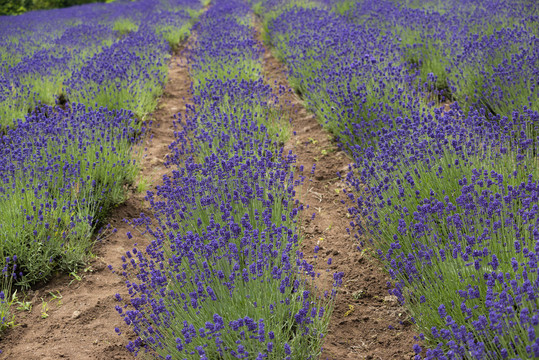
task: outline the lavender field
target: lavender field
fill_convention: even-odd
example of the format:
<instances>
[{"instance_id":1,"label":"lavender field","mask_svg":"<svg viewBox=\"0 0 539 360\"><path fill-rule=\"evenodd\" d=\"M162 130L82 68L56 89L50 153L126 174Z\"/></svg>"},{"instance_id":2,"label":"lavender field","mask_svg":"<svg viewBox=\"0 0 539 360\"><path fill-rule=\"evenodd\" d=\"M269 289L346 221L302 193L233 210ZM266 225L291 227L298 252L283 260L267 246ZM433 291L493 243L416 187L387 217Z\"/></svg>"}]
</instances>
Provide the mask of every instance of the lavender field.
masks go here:
<instances>
[{"instance_id":1,"label":"lavender field","mask_svg":"<svg viewBox=\"0 0 539 360\"><path fill-rule=\"evenodd\" d=\"M147 359L539 359L539 4L532 0L317 0L120 0L0 17L0 308L0 358ZM103 346L103 353L86 348L90 341ZM91 334L98 326L104 335L94 341ZM172 83L186 91L170 91ZM123 226L113 220L126 218Z\"/></svg>"}]
</instances>

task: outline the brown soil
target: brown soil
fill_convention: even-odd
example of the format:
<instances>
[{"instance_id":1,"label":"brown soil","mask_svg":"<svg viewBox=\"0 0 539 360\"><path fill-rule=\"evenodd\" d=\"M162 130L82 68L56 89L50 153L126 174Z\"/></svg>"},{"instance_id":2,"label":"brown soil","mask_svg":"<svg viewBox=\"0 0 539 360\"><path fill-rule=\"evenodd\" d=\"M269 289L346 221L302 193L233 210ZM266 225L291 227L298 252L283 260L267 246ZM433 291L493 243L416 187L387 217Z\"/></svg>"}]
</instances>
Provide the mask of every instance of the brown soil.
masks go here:
<instances>
[{"instance_id":1,"label":"brown soil","mask_svg":"<svg viewBox=\"0 0 539 360\"><path fill-rule=\"evenodd\" d=\"M123 278L106 268L109 264L116 268L121 268L121 257L136 244L143 245L149 241L123 220L139 217L141 212L150 214L149 207L144 200L144 193L160 182L167 170L163 164L169 151L168 147L174 140L173 115L185 112L185 106L190 100L190 81L185 53L182 48L172 58L169 65L169 79L157 109L153 115L153 124L149 136L144 142L141 173L136 187L129 189L128 200L123 204L115 208L110 219L111 227L117 229L116 233L111 232L97 243L94 249L94 254L87 267L77 272L80 280L68 275L58 275L45 285L34 289L26 294L26 301L31 301L32 307L30 311L16 311L16 326L5 333L0 341L0 359L50 360L55 359L94 359L105 360L134 358L125 348L132 334L115 310L116 305L115 294L119 293L124 297L128 296ZM131 240L126 235L127 231L134 233ZM121 330L121 336L115 333L116 326ZM63 297L56 300L52 294ZM144 189L144 184L148 184L148 189Z\"/></svg>"},{"instance_id":2,"label":"brown soil","mask_svg":"<svg viewBox=\"0 0 539 360\"><path fill-rule=\"evenodd\" d=\"M290 149L297 157L297 166L304 165L304 175L309 178L299 190L299 200L310 208L302 214L303 250L305 258L316 264L317 271L321 273L319 285L323 290L331 288L333 272L344 272L343 286L339 291L335 307L323 348L322 359L413 359L414 328L407 318L406 312L399 304L395 296L389 295L387 285L389 278L381 263L367 252L357 250L358 240L347 232L351 219L347 211L346 196L343 191L347 185L337 176L338 171L344 178L351 161L344 152L339 150L330 133L322 129L315 116L306 109L302 101L290 90L282 95L279 101L290 116L292 129L296 133L285 145L285 155ZM281 63L266 49L263 63L266 81L277 89L281 86L289 89L286 66ZM314 260L314 248L317 244L320 248L318 258ZM309 175L314 163L317 166L313 177ZM328 265L328 258L332 258L332 264ZM310 220L314 212L315 218Z\"/></svg>"}]
</instances>

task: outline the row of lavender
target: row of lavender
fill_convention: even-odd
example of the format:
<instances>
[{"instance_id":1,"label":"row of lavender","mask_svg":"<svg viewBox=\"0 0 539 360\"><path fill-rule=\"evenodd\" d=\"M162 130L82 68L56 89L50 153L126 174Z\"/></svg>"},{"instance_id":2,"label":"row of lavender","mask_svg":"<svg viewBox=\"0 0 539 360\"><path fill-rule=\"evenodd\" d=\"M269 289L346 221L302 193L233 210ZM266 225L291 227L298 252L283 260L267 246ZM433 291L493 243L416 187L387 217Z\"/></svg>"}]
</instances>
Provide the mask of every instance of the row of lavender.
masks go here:
<instances>
[{"instance_id":1,"label":"row of lavender","mask_svg":"<svg viewBox=\"0 0 539 360\"><path fill-rule=\"evenodd\" d=\"M294 199L295 189L301 180L295 180L292 170L295 159L292 154L283 154L282 142L288 134L279 128L287 128L271 88L263 82L261 72L262 49L255 39L250 9L245 2L224 0L215 2L202 17L189 54L190 74L193 80L194 103L185 119L184 130L177 132L177 139L172 145L171 175L165 177L155 193L149 192L147 196L158 224L145 217L134 221L150 234L153 240L144 251L134 249L125 255L123 269L114 270L125 275L130 297L115 307L138 336L127 348L136 354L144 353L159 359L313 359L318 358L331 311L335 290L321 294L311 283L316 273L300 254L297 220L299 208ZM335 287L340 283L340 274L335 276Z\"/></svg>"},{"instance_id":2,"label":"row of lavender","mask_svg":"<svg viewBox=\"0 0 539 360\"><path fill-rule=\"evenodd\" d=\"M134 2L120 2L109 4L97 4L54 10L30 12L21 16L4 17L0 26L0 127L10 126L39 104L53 105L57 102L63 103L67 101L93 106L97 103L110 109L131 109L140 119L153 110L167 73L166 59L171 47L175 47L189 32L191 17L198 15L202 2L191 0L172 0L164 2L145 0Z\"/></svg>"},{"instance_id":3,"label":"row of lavender","mask_svg":"<svg viewBox=\"0 0 539 360\"><path fill-rule=\"evenodd\" d=\"M170 26L171 32L186 31L190 18L179 6L201 9L200 1L181 1L165 3L146 1L130 3L88 5L60 10L32 12L19 16L0 18L0 102L6 111L0 115L0 266L2 273L0 280L0 330L12 323L10 304L16 301L11 292L13 284L24 288L48 278L57 270L74 271L86 259L94 240L93 234L111 208L125 199L125 185L133 182L138 170L136 145L144 132L145 125L136 118L142 106L145 113L152 110L166 76L166 61L171 49L163 33L156 30L159 26ZM137 28L119 37L113 26L120 17L137 24ZM56 107L54 97L61 94L55 86L63 87L68 102ZM50 104L37 104L38 99Z\"/></svg>"},{"instance_id":4,"label":"row of lavender","mask_svg":"<svg viewBox=\"0 0 539 360\"><path fill-rule=\"evenodd\" d=\"M361 246L371 242L394 280L393 294L399 297L409 311L420 332L421 344L415 345L416 359L525 359L539 356L539 279L537 262L539 255L539 183L537 177L539 46L536 5L526 1L511 3L492 1L479 4L462 0L446 2L416 1L408 6L387 1L324 1L325 5L298 1L299 6L276 0L267 0L254 6L263 14L267 40L273 45L278 56L289 65L291 83L327 127L336 134L354 159L353 170L348 175L348 182L355 191L349 195Z\"/></svg>"}]
</instances>

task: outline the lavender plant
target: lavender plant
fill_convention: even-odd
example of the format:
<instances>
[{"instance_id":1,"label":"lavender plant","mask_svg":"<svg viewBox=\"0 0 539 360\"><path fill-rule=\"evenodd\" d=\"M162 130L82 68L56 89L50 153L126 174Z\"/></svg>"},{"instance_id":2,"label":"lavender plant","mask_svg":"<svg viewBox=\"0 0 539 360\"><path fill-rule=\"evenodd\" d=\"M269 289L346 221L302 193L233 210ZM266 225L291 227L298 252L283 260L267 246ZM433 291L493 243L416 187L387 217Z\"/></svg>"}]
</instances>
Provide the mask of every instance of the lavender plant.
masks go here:
<instances>
[{"instance_id":1,"label":"lavender plant","mask_svg":"<svg viewBox=\"0 0 539 360\"><path fill-rule=\"evenodd\" d=\"M132 183L138 170L136 145L145 132L145 125L138 120L153 110L166 80L166 63L172 46L182 39L171 26L183 28L181 32L192 25L191 16L200 12L201 4L195 0L171 0L166 2L144 1L133 3L96 4L66 9L36 12L13 17L2 17L0 24L0 150L2 156L0 171L0 263L4 269L0 283L0 310L1 328L10 323L8 312L13 284L24 288L50 277L53 272L60 270L72 271L85 260L95 239L94 230L100 227L111 208L124 200L126 184ZM4 282L7 269L13 269ZM189 7L190 12L180 10Z\"/></svg>"},{"instance_id":2,"label":"lavender plant","mask_svg":"<svg viewBox=\"0 0 539 360\"><path fill-rule=\"evenodd\" d=\"M294 7L280 13L279 17L268 20L268 36L272 39L272 43L290 68L290 83L304 98L307 104L317 115L323 125L337 136L343 146L356 146L363 147L375 144L380 132L398 127L394 120L398 117L412 116L427 107L428 95L435 80L433 76L428 83L417 87L417 73L409 71L406 65L401 63L400 47L396 35L363 25L350 23L346 17L334 14L322 8L307 9L302 7Z\"/></svg>"},{"instance_id":3,"label":"lavender plant","mask_svg":"<svg viewBox=\"0 0 539 360\"><path fill-rule=\"evenodd\" d=\"M152 244L143 252L137 249L126 254L123 270L132 297L131 305L118 305L117 309L139 337L127 347L136 354L143 351L157 358L238 358L305 359L318 357L331 312L335 291L321 295L310 281L316 274L298 250L300 240L296 223L298 209L293 199L297 183L291 170L295 157L282 153L282 148L264 125L264 114L271 113L271 89L260 80L259 66L245 69L249 74L240 75L233 71L237 65L232 55L259 61L260 50L256 48L253 56L254 35L243 20L249 9L244 3L223 1L215 4L204 14L197 29L197 45L190 58L193 77L200 81L194 82L195 105L188 114L186 130L177 133L177 140L172 146L175 155L171 157L172 175L164 177L164 184L148 195L158 226L150 226L150 220L144 217L134 222L153 236ZM335 286L341 283L341 274L335 274ZM217 58L220 62L219 69L213 69Z\"/></svg>"},{"instance_id":4,"label":"lavender plant","mask_svg":"<svg viewBox=\"0 0 539 360\"><path fill-rule=\"evenodd\" d=\"M460 126L447 126L446 120L457 124L455 117L439 112L437 130L431 129L431 135L421 136L421 128L415 125L408 140L402 140L406 132L400 131L399 138L389 136L379 155L367 154L362 160L363 180L354 182L362 195L357 201L358 223L363 225L379 252L396 284L393 294L397 295L409 309L425 340L435 344L435 349L426 350L428 360L446 357L478 359L537 356L534 334L536 323L519 320L521 311L536 313L534 282L535 256L528 250L536 247L534 212L534 181L529 171L536 166L534 143L526 138L524 129L520 133L521 141L515 144L509 141L513 135L502 131L522 122L519 118L507 121L500 129L497 122L481 134L473 126L474 119L467 120ZM500 287L490 280L499 271L511 282L512 288ZM515 311L500 312L502 302Z\"/></svg>"},{"instance_id":5,"label":"lavender plant","mask_svg":"<svg viewBox=\"0 0 539 360\"><path fill-rule=\"evenodd\" d=\"M326 1L315 9L290 9L280 12L268 22L268 38L291 69L292 81L308 103L354 158L353 171L348 174L348 181L356 190L348 195L356 204L348 210L356 214L356 224L362 240L370 239L394 280L394 293L407 306L428 348L425 353L418 344L414 348L419 359L471 359L530 358L539 356L537 340L536 264L535 177L537 145L536 73L536 19L527 2L517 2L512 7L500 2L473 4L463 1L444 2L418 1L405 3L361 1L350 7L340 1ZM431 106L451 96L457 100L448 111ZM279 1L264 1L259 8L280 8ZM348 43L358 33L362 37ZM329 8L342 15L332 15Z\"/></svg>"},{"instance_id":6,"label":"lavender plant","mask_svg":"<svg viewBox=\"0 0 539 360\"><path fill-rule=\"evenodd\" d=\"M201 8L200 2L195 0L171 0L163 3L149 0L131 3L97 4L42 13L58 15L54 22L32 13L8 18L8 26L0 28L0 47L16 51L16 55L2 55L1 68L5 69L1 92L7 95L0 98L0 109L4 114L1 121L4 126L10 125L41 104L54 105L58 100L62 106L65 102L82 103L94 107L102 106L111 109L131 109L141 118L145 117L153 110L166 77L166 63L170 50L177 47L187 34ZM12 37L14 27L19 30L20 37ZM129 54L125 59L118 59L119 53ZM107 61L113 61L112 69L106 69ZM33 19L38 23L27 23Z\"/></svg>"},{"instance_id":7,"label":"lavender plant","mask_svg":"<svg viewBox=\"0 0 539 360\"><path fill-rule=\"evenodd\" d=\"M2 137L0 148L2 155L2 167L0 185L0 207L2 214L0 225L2 236L0 251L5 256L17 255L17 265L22 274L17 279L17 285L27 286L48 277L56 269L72 270L83 261L93 242L91 236L94 228L110 207L122 201L124 194L124 184L131 182L136 174L137 169L131 148L135 138L133 115L128 112L111 112L103 110L88 110L79 105L76 109L62 111L46 108L32 114Z\"/></svg>"}]
</instances>

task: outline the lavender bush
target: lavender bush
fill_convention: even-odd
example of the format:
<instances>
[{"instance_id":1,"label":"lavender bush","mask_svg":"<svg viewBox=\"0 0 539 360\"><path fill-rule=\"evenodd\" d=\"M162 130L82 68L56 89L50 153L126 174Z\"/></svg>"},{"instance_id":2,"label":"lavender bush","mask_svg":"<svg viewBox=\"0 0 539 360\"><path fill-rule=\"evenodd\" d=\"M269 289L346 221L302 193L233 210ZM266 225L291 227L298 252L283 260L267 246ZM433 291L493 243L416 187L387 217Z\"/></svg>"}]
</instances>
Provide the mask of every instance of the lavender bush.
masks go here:
<instances>
[{"instance_id":1,"label":"lavender bush","mask_svg":"<svg viewBox=\"0 0 539 360\"><path fill-rule=\"evenodd\" d=\"M429 350L414 346L418 359L469 359L530 358L539 356L539 346L535 334L538 325L537 290L536 188L537 120L537 18L529 2L504 3L495 1L478 4L462 1L370 2L326 1L311 9L275 1L263 1L256 6L266 17L266 37L289 67L292 82L325 126L338 136L341 144L354 158L353 170L347 178L354 191L348 194L354 205L348 210L355 214L361 246L374 246L394 281L393 293L406 305ZM435 105L448 100L456 100L447 111Z\"/></svg>"},{"instance_id":2,"label":"lavender bush","mask_svg":"<svg viewBox=\"0 0 539 360\"><path fill-rule=\"evenodd\" d=\"M272 122L286 126L275 107L271 90L261 79L260 67L261 50L254 39L253 29L248 27L250 12L246 3L223 1L214 4L203 16L197 30L197 46L190 56L190 65L196 103L186 117L187 127L177 133L170 164L174 169L157 191L147 195L159 225L151 227L149 218L144 217L134 222L152 235L152 244L143 251L136 249L125 254L123 270L131 297L127 304L116 308L139 337L127 347L137 354L142 351L156 358L251 359L318 359L332 308L335 290L322 294L312 282L316 272L298 250L300 240L296 220L300 208L293 200L298 183L291 168L296 158L290 154L283 154L278 132L274 133L268 125ZM335 274L335 287L341 283L341 274Z\"/></svg>"},{"instance_id":3,"label":"lavender bush","mask_svg":"<svg viewBox=\"0 0 539 360\"><path fill-rule=\"evenodd\" d=\"M134 2L121 2L109 4L95 4L54 10L30 12L19 16L4 17L0 26L0 69L4 69L0 77L0 110L2 126L10 125L17 119L22 119L27 112L42 104L53 105L57 102L83 103L88 106L101 106L113 109L129 109L142 119L154 108L166 77L166 62L170 52L187 36L194 20L201 11L201 2L194 0L172 0L164 2L146 0Z\"/></svg>"},{"instance_id":4,"label":"lavender bush","mask_svg":"<svg viewBox=\"0 0 539 360\"><path fill-rule=\"evenodd\" d=\"M165 2L146 1L88 5L58 10L31 12L20 16L2 17L0 23L0 188L0 264L3 269L0 284L0 330L11 323L9 306L13 298L12 284L24 288L50 277L57 270L73 271L85 260L95 239L94 230L100 227L111 208L124 200L126 185L132 183L138 171L136 145L145 133L145 124L140 121L154 108L166 78L166 63L173 46L183 39L202 6L198 0L173 0Z\"/></svg>"}]
</instances>

